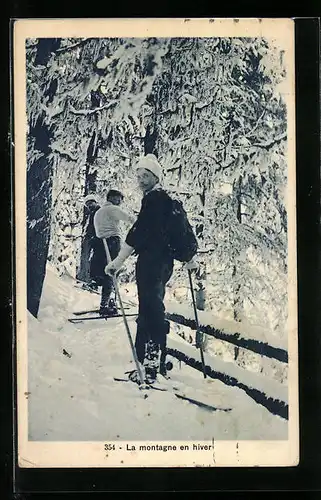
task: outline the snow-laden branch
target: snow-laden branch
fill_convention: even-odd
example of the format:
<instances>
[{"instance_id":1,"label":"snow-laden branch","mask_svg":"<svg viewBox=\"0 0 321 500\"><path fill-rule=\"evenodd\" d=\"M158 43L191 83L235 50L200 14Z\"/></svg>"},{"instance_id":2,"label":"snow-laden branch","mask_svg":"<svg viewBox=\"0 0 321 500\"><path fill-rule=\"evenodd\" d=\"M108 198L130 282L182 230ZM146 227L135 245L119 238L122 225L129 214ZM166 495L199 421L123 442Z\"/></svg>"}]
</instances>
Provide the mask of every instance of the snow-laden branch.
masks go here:
<instances>
[{"instance_id":1,"label":"snow-laden branch","mask_svg":"<svg viewBox=\"0 0 321 500\"><path fill-rule=\"evenodd\" d=\"M174 109L168 108L162 111L159 111L158 115L174 114L178 112L178 106L177 103ZM147 115L145 116L149 116L151 115Z\"/></svg>"},{"instance_id":2,"label":"snow-laden branch","mask_svg":"<svg viewBox=\"0 0 321 500\"><path fill-rule=\"evenodd\" d=\"M66 190L67 185L65 183L64 185L60 190L56 196L54 202L53 200L52 209L54 209L55 208L59 200L60 195Z\"/></svg>"},{"instance_id":3,"label":"snow-laden branch","mask_svg":"<svg viewBox=\"0 0 321 500\"><path fill-rule=\"evenodd\" d=\"M71 161L76 162L78 161L78 158L71 155L70 153L60 149L57 145L53 144L51 146L51 150L54 152L58 153L61 157L64 157Z\"/></svg>"},{"instance_id":4,"label":"snow-laden branch","mask_svg":"<svg viewBox=\"0 0 321 500\"><path fill-rule=\"evenodd\" d=\"M235 161L235 159L234 159L230 162L228 164L224 165L216 159L213 158L213 159L215 162L219 167L220 168L215 169L215 173L228 169Z\"/></svg>"},{"instance_id":5,"label":"snow-laden branch","mask_svg":"<svg viewBox=\"0 0 321 500\"><path fill-rule=\"evenodd\" d=\"M173 172L182 168L180 164L179 166L173 167L167 169L166 172Z\"/></svg>"},{"instance_id":6,"label":"snow-laden branch","mask_svg":"<svg viewBox=\"0 0 321 500\"><path fill-rule=\"evenodd\" d=\"M203 103L195 103L195 109L197 110L201 110L213 104L213 100L215 99L211 99L209 102Z\"/></svg>"},{"instance_id":7,"label":"snow-laden branch","mask_svg":"<svg viewBox=\"0 0 321 500\"><path fill-rule=\"evenodd\" d=\"M264 116L266 112L266 108L264 108L257 121L250 131L244 136L246 137L250 137L257 128L261 120Z\"/></svg>"},{"instance_id":8,"label":"snow-laden branch","mask_svg":"<svg viewBox=\"0 0 321 500\"><path fill-rule=\"evenodd\" d=\"M46 113L49 120L53 119L51 118L56 118L62 114L65 111L66 107L66 102L62 103L61 107L59 102L59 104L55 104L55 101L52 105L46 106L45 104L41 104L40 106L42 110Z\"/></svg>"},{"instance_id":9,"label":"snow-laden branch","mask_svg":"<svg viewBox=\"0 0 321 500\"><path fill-rule=\"evenodd\" d=\"M88 38L84 39L79 42L74 43L56 50L56 54L59 54L63 53L68 52L84 45L88 42L94 39L92 38Z\"/></svg>"},{"instance_id":10,"label":"snow-laden branch","mask_svg":"<svg viewBox=\"0 0 321 500\"><path fill-rule=\"evenodd\" d=\"M281 258L286 259L287 255L287 250L282 243L282 242L276 239L274 241L265 234L257 230L255 231L253 227L244 222L241 225L244 231L244 236L246 235L248 241L255 247L260 243L264 245L268 248L276 252ZM233 229L235 230L236 226Z\"/></svg>"},{"instance_id":11,"label":"snow-laden branch","mask_svg":"<svg viewBox=\"0 0 321 500\"><path fill-rule=\"evenodd\" d=\"M268 149L274 145L279 143L287 138L287 133L283 133L282 135L264 143L254 143L253 146L259 147L263 148Z\"/></svg>"},{"instance_id":12,"label":"snow-laden branch","mask_svg":"<svg viewBox=\"0 0 321 500\"><path fill-rule=\"evenodd\" d=\"M216 250L216 248L210 248L206 249L199 249L197 252L197 254L207 254L214 253Z\"/></svg>"},{"instance_id":13,"label":"snow-laden branch","mask_svg":"<svg viewBox=\"0 0 321 500\"><path fill-rule=\"evenodd\" d=\"M113 106L117 104L118 104L119 100L114 100L102 106L91 109L75 109L71 104L70 107L70 112L76 115L82 115L87 116L101 111L105 109L108 109Z\"/></svg>"},{"instance_id":14,"label":"snow-laden branch","mask_svg":"<svg viewBox=\"0 0 321 500\"><path fill-rule=\"evenodd\" d=\"M36 47L38 43L38 41L36 40L33 42L29 42L29 44L26 40L26 49L30 49Z\"/></svg>"},{"instance_id":15,"label":"snow-laden branch","mask_svg":"<svg viewBox=\"0 0 321 500\"><path fill-rule=\"evenodd\" d=\"M243 85L236 79L231 76L230 77L230 84L234 84L237 87L242 91L244 91L245 90ZM248 94L252 94L254 96L259 99L261 99L261 98L258 92L248 85L246 87L246 91Z\"/></svg>"}]
</instances>

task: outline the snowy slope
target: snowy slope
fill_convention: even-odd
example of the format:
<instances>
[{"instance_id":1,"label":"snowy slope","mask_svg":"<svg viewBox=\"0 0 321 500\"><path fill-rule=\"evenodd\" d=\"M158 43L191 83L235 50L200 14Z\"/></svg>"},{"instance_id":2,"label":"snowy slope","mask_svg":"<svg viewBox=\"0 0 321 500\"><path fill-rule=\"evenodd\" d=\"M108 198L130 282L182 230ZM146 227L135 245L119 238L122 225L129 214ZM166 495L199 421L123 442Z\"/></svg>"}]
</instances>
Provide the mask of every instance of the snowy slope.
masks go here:
<instances>
[{"instance_id":1,"label":"snowy slope","mask_svg":"<svg viewBox=\"0 0 321 500\"><path fill-rule=\"evenodd\" d=\"M210 413L176 398L173 394L150 391L147 400L143 399L139 390L134 385L113 381L114 376L122 376L126 370L133 367L128 342L121 319L100 320L75 324L68 323L67 318L74 310L89 309L98 305L99 297L74 287L70 278L60 278L48 267L38 321L29 315L28 338L29 373L28 377L29 439L36 440L66 441L131 439L142 440L243 439L251 440L262 439L287 439L287 422L256 403L241 390L211 379L204 380L199 372L175 360L172 375L184 388L188 387L188 395L220 407L233 409L227 413L220 411ZM171 335L170 342L184 346L188 345L180 337ZM129 318L132 334L135 334L135 319Z\"/></svg>"},{"instance_id":2,"label":"snowy slope","mask_svg":"<svg viewBox=\"0 0 321 500\"><path fill-rule=\"evenodd\" d=\"M257 389L268 396L286 403L288 402L288 391L287 386L283 385L260 374L253 373L238 367L235 363L222 361L216 357L204 353L205 364L214 370L230 377L236 378L241 383L248 387ZM169 338L167 346L173 349L178 349L188 356L196 359L200 359L200 354L197 350L186 342L182 345L177 343L176 339Z\"/></svg>"}]
</instances>

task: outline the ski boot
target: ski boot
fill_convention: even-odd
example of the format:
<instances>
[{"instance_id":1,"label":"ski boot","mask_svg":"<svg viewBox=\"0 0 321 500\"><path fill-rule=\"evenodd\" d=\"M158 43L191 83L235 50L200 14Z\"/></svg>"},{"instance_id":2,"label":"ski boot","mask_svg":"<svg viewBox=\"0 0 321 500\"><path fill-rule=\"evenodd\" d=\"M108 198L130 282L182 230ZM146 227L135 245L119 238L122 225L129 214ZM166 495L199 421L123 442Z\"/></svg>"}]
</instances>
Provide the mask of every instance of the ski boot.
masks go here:
<instances>
[{"instance_id":1,"label":"ski boot","mask_svg":"<svg viewBox=\"0 0 321 500\"><path fill-rule=\"evenodd\" d=\"M110 299L109 302L108 307L109 311L109 315L116 315L118 312L118 310L115 302L114 299Z\"/></svg>"},{"instance_id":2,"label":"ski boot","mask_svg":"<svg viewBox=\"0 0 321 500\"><path fill-rule=\"evenodd\" d=\"M146 345L145 350L144 369L145 367L145 380L147 384L154 384L157 380L157 374L159 370L160 364L160 348L158 344L151 340L149 340Z\"/></svg>"},{"instance_id":3,"label":"ski boot","mask_svg":"<svg viewBox=\"0 0 321 500\"><path fill-rule=\"evenodd\" d=\"M100 316L105 317L115 316L118 312L116 305L113 299L110 299L108 304L108 306L106 302L102 302L100 306L99 313Z\"/></svg>"},{"instance_id":4,"label":"ski boot","mask_svg":"<svg viewBox=\"0 0 321 500\"><path fill-rule=\"evenodd\" d=\"M166 349L165 349L161 351L160 362L160 366L159 371L162 376L166 378L167 376L167 372L166 355Z\"/></svg>"},{"instance_id":5,"label":"ski boot","mask_svg":"<svg viewBox=\"0 0 321 500\"><path fill-rule=\"evenodd\" d=\"M99 311L99 315L102 316L107 316L108 308L108 307L106 302L102 301L100 305Z\"/></svg>"}]
</instances>

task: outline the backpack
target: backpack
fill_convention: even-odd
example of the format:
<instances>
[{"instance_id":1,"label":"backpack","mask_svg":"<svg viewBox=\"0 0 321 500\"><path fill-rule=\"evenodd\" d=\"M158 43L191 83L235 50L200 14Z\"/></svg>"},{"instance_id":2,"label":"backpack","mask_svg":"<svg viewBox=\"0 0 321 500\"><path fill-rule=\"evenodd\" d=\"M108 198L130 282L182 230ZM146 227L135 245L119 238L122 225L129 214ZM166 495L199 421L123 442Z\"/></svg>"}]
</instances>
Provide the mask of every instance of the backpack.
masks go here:
<instances>
[{"instance_id":1,"label":"backpack","mask_svg":"<svg viewBox=\"0 0 321 500\"><path fill-rule=\"evenodd\" d=\"M188 262L194 257L197 251L198 247L197 239L189 222L185 211L181 202L175 199L171 199L171 209L170 209L167 227L167 235L169 248L174 259L183 262Z\"/></svg>"}]
</instances>

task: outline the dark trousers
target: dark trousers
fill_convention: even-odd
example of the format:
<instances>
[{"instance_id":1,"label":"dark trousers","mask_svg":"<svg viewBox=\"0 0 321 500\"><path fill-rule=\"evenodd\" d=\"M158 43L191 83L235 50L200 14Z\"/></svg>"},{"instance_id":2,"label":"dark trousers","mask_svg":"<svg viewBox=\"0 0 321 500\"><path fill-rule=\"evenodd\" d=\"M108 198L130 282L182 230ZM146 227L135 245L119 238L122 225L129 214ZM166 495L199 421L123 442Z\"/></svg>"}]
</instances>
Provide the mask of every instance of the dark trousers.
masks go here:
<instances>
[{"instance_id":1,"label":"dark trousers","mask_svg":"<svg viewBox=\"0 0 321 500\"><path fill-rule=\"evenodd\" d=\"M166 336L169 330L169 324L165 319L165 309L163 301L165 294L165 287L171 276L173 271L173 259L167 256L147 255L140 254L136 264L136 279L139 303L137 323L137 330L135 344L138 360L143 363L145 355L145 345L150 339L159 346L163 352L166 346Z\"/></svg>"},{"instance_id":2,"label":"dark trousers","mask_svg":"<svg viewBox=\"0 0 321 500\"><path fill-rule=\"evenodd\" d=\"M108 305L108 302L113 289L113 279L111 276L104 273L103 275L102 282L101 305ZM120 250L120 238L116 236L112 237L106 239L107 244L110 254L112 261L116 258ZM103 265L103 269L107 264L107 260L104 246L103 245L104 256Z\"/></svg>"},{"instance_id":3,"label":"dark trousers","mask_svg":"<svg viewBox=\"0 0 321 500\"><path fill-rule=\"evenodd\" d=\"M95 237L91 239L91 244L92 254L90 262L90 276L91 280L97 284L98 286L102 286L103 277L102 270L103 266L102 262L104 262L105 256L105 252L103 242L100 238Z\"/></svg>"}]
</instances>

